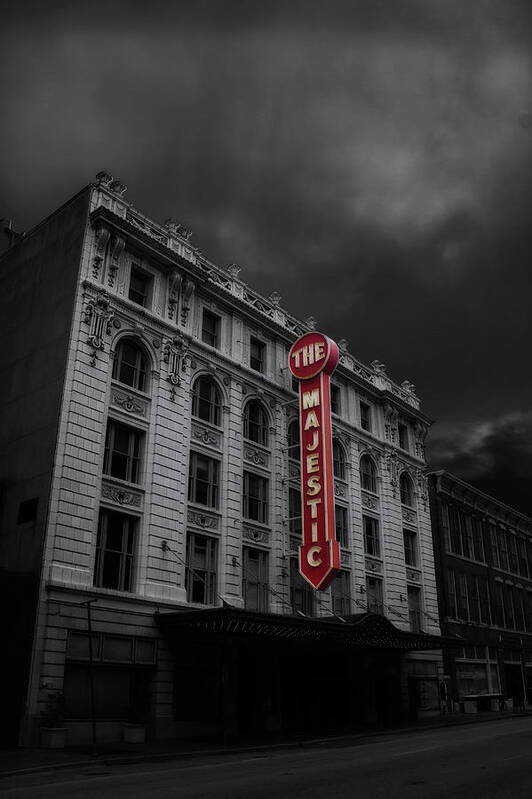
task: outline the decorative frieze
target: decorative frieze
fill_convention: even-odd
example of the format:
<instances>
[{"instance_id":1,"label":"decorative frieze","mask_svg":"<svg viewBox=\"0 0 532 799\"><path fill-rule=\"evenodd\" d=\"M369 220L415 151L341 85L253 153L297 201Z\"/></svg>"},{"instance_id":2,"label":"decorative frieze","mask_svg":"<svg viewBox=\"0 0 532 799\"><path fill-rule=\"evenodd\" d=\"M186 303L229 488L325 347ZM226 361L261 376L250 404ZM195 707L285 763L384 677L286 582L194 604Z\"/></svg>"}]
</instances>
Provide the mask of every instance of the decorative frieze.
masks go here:
<instances>
[{"instance_id":1,"label":"decorative frieze","mask_svg":"<svg viewBox=\"0 0 532 799\"><path fill-rule=\"evenodd\" d=\"M88 299L84 311L83 321L89 328L89 334L87 342L92 348L92 355L91 364L95 365L98 351L103 351L104 347L104 335L110 335L112 328L112 323L115 311L110 304L110 299L106 292L101 291L96 296Z\"/></svg>"},{"instance_id":2,"label":"decorative frieze","mask_svg":"<svg viewBox=\"0 0 532 799\"><path fill-rule=\"evenodd\" d=\"M179 297L179 293L182 282L182 276L177 270L173 270L168 277L168 318L173 321L177 315L177 308Z\"/></svg>"},{"instance_id":3,"label":"decorative frieze","mask_svg":"<svg viewBox=\"0 0 532 799\"><path fill-rule=\"evenodd\" d=\"M417 513L413 509L403 506L402 507L402 518L404 523L415 525L417 522Z\"/></svg>"},{"instance_id":4,"label":"decorative frieze","mask_svg":"<svg viewBox=\"0 0 532 799\"><path fill-rule=\"evenodd\" d=\"M301 538L300 536L290 535L289 540L290 554L294 554L298 552L298 549L302 542Z\"/></svg>"},{"instance_id":5,"label":"decorative frieze","mask_svg":"<svg viewBox=\"0 0 532 799\"><path fill-rule=\"evenodd\" d=\"M111 391L110 402L111 405L117 407L126 412L140 416L147 417L148 401L134 395L112 387Z\"/></svg>"},{"instance_id":6,"label":"decorative frieze","mask_svg":"<svg viewBox=\"0 0 532 799\"><path fill-rule=\"evenodd\" d=\"M186 360L188 356L189 345L183 336L178 335L170 339L166 340L162 350L162 358L164 363L167 364L167 380L171 386L171 402L175 401L176 390L181 384L180 374L186 371Z\"/></svg>"},{"instance_id":7,"label":"decorative frieze","mask_svg":"<svg viewBox=\"0 0 532 799\"><path fill-rule=\"evenodd\" d=\"M383 568L382 562L368 557L365 557L365 567L366 571L375 573L382 574Z\"/></svg>"},{"instance_id":8,"label":"decorative frieze","mask_svg":"<svg viewBox=\"0 0 532 799\"><path fill-rule=\"evenodd\" d=\"M95 238L95 252L92 269L92 278L99 279L101 267L105 257L105 253L110 236L110 229L101 225L96 229Z\"/></svg>"},{"instance_id":9,"label":"decorative frieze","mask_svg":"<svg viewBox=\"0 0 532 799\"><path fill-rule=\"evenodd\" d=\"M245 460L263 468L269 468L269 454L258 448L244 443L243 454Z\"/></svg>"},{"instance_id":10,"label":"decorative frieze","mask_svg":"<svg viewBox=\"0 0 532 799\"><path fill-rule=\"evenodd\" d=\"M300 479L300 465L297 461L288 460L288 469L289 479Z\"/></svg>"},{"instance_id":11,"label":"decorative frieze","mask_svg":"<svg viewBox=\"0 0 532 799\"><path fill-rule=\"evenodd\" d=\"M209 428L194 421L191 426L191 435L192 439L205 445L221 449L221 434L217 433Z\"/></svg>"},{"instance_id":12,"label":"decorative frieze","mask_svg":"<svg viewBox=\"0 0 532 799\"><path fill-rule=\"evenodd\" d=\"M334 493L336 497L343 498L347 498L347 486L346 484L335 479L334 484Z\"/></svg>"},{"instance_id":13,"label":"decorative frieze","mask_svg":"<svg viewBox=\"0 0 532 799\"><path fill-rule=\"evenodd\" d=\"M188 509L187 517L187 521L189 525L195 526L205 530L218 531L220 524L220 518L216 516L192 509Z\"/></svg>"},{"instance_id":14,"label":"decorative frieze","mask_svg":"<svg viewBox=\"0 0 532 799\"><path fill-rule=\"evenodd\" d=\"M341 551L341 566L344 566L349 567L351 564L351 554L349 550L343 549Z\"/></svg>"},{"instance_id":15,"label":"decorative frieze","mask_svg":"<svg viewBox=\"0 0 532 799\"><path fill-rule=\"evenodd\" d=\"M110 288L114 288L115 279L119 264L119 259L125 247L125 240L121 237L117 235L113 235L111 239L110 254L110 258L107 283Z\"/></svg>"},{"instance_id":16,"label":"decorative frieze","mask_svg":"<svg viewBox=\"0 0 532 799\"><path fill-rule=\"evenodd\" d=\"M399 469L399 463L397 454L393 451L386 453L386 468L389 474L390 484L392 488L392 494L395 499L397 495Z\"/></svg>"},{"instance_id":17,"label":"decorative frieze","mask_svg":"<svg viewBox=\"0 0 532 799\"><path fill-rule=\"evenodd\" d=\"M361 495L361 503L363 507L375 511L379 511L379 498L372 494L362 490Z\"/></svg>"},{"instance_id":18,"label":"decorative frieze","mask_svg":"<svg viewBox=\"0 0 532 799\"><path fill-rule=\"evenodd\" d=\"M190 310L191 306L192 297L194 293L195 286L192 280L187 279L184 284L182 295L181 321L182 325L187 325L187 323Z\"/></svg>"},{"instance_id":19,"label":"decorative frieze","mask_svg":"<svg viewBox=\"0 0 532 799\"><path fill-rule=\"evenodd\" d=\"M115 503L121 506L128 506L134 508L140 508L142 504L142 494L133 490L124 488L104 482L102 485L101 495L103 500Z\"/></svg>"},{"instance_id":20,"label":"decorative frieze","mask_svg":"<svg viewBox=\"0 0 532 799\"><path fill-rule=\"evenodd\" d=\"M420 583L421 581L421 574L419 571L409 568L406 571L406 577L407 581L413 582L416 583Z\"/></svg>"},{"instance_id":21,"label":"decorative frieze","mask_svg":"<svg viewBox=\"0 0 532 799\"><path fill-rule=\"evenodd\" d=\"M246 526L243 527L242 535L243 539L257 543L269 544L270 540L270 535L269 531L262 529Z\"/></svg>"}]
</instances>

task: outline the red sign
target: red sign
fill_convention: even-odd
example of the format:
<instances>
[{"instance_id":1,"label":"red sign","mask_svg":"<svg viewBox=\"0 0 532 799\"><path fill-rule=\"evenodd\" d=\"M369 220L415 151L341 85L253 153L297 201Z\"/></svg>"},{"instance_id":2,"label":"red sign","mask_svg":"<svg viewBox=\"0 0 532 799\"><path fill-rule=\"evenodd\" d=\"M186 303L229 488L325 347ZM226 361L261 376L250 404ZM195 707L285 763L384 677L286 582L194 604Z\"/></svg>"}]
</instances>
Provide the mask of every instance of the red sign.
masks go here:
<instances>
[{"instance_id":1,"label":"red sign","mask_svg":"<svg viewBox=\"0 0 532 799\"><path fill-rule=\"evenodd\" d=\"M289 354L289 367L293 375L299 379L300 429L301 453L302 544L299 548L299 570L303 577L317 590L325 590L340 569L340 548L335 536L333 469L330 400L330 376L338 364L338 349L336 344L321 333L313 331L305 334L294 343Z\"/></svg>"}]
</instances>

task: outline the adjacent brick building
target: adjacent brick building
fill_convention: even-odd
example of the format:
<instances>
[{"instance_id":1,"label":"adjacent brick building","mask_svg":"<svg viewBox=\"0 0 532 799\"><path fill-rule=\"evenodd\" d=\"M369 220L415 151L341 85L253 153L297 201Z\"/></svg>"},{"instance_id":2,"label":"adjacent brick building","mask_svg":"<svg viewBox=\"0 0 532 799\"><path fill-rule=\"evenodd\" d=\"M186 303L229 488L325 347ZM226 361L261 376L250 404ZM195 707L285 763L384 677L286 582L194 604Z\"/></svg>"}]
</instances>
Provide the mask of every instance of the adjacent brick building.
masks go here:
<instances>
[{"instance_id":1,"label":"adjacent brick building","mask_svg":"<svg viewBox=\"0 0 532 799\"><path fill-rule=\"evenodd\" d=\"M506 705L527 702L532 705L532 520L447 472L440 471L429 474L429 490L431 502L441 626L445 634L456 638L457 646L444 650L444 661L449 687L449 698L464 711L498 709L504 698Z\"/></svg>"},{"instance_id":2,"label":"adjacent brick building","mask_svg":"<svg viewBox=\"0 0 532 799\"><path fill-rule=\"evenodd\" d=\"M364 367L340 341L341 358L332 389L337 537L342 545L342 574L325 593L316 595L298 574L296 561L300 522L296 393L287 367L287 352L297 336L314 326L314 320L299 321L285 312L276 293L263 298L242 282L237 265L219 268L192 246L188 229L170 220L159 226L124 200L125 186L101 172L95 181L14 244L0 260L3 289L2 428L0 441L2 610L9 638L16 643L8 658L12 688L5 717L24 743L36 741L41 710L61 693L70 742L89 741L93 714L99 739L119 738L124 722L143 722L152 737L226 735L392 723L405 714L437 711L441 659L437 600L423 442L429 423L409 382L394 384L379 361Z\"/></svg>"}]
</instances>

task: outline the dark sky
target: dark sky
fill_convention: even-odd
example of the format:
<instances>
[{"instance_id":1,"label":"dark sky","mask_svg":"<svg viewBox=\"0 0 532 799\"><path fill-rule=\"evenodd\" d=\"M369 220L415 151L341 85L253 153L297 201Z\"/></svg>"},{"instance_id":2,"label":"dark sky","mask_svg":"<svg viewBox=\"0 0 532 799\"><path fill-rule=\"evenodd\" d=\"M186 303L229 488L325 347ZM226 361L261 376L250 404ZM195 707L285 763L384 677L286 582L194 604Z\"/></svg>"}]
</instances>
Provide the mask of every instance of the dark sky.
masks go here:
<instances>
[{"instance_id":1,"label":"dark sky","mask_svg":"<svg viewBox=\"0 0 532 799\"><path fill-rule=\"evenodd\" d=\"M17 229L29 228L105 168L128 185L129 200L159 222L171 216L193 228L195 245L219 265L238 262L244 279L263 293L281 292L284 308L301 317L315 316L322 331L349 341L350 351L365 362L383 360L392 379L414 381L426 412L436 420L429 437L430 466L445 467L532 512L532 443L530 307L530 271L532 191L532 5L529 0L333 0L136 2L8 2L1 4L0 57L2 63L0 215L14 218Z\"/></svg>"}]
</instances>

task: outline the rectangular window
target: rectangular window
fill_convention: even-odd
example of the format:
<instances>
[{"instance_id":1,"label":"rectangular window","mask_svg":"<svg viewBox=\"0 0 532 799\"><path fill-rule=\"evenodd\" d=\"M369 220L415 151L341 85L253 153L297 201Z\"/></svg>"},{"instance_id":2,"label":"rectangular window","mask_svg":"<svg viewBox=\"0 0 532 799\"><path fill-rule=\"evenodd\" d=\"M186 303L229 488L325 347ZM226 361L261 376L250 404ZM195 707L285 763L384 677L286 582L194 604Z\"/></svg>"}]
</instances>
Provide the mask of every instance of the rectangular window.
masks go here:
<instances>
[{"instance_id":1,"label":"rectangular window","mask_svg":"<svg viewBox=\"0 0 532 799\"><path fill-rule=\"evenodd\" d=\"M248 547L243 547L243 566L242 589L245 609L263 612L267 612L268 608L268 553L264 551Z\"/></svg>"},{"instance_id":2,"label":"rectangular window","mask_svg":"<svg viewBox=\"0 0 532 799\"><path fill-rule=\"evenodd\" d=\"M408 585L407 590L408 606L410 630L414 632L420 632L422 629L421 614L421 608L420 589Z\"/></svg>"},{"instance_id":3,"label":"rectangular window","mask_svg":"<svg viewBox=\"0 0 532 799\"><path fill-rule=\"evenodd\" d=\"M366 590L367 610L372 613L383 614L383 584L381 579L373 577L366 576Z\"/></svg>"},{"instance_id":4,"label":"rectangular window","mask_svg":"<svg viewBox=\"0 0 532 799\"><path fill-rule=\"evenodd\" d=\"M139 305L144 307L148 307L150 301L151 287L153 279L151 276L139 269L133 266L131 271L128 296L130 300Z\"/></svg>"},{"instance_id":5,"label":"rectangular window","mask_svg":"<svg viewBox=\"0 0 532 799\"><path fill-rule=\"evenodd\" d=\"M94 578L94 586L124 591L132 591L132 586L134 553L137 519L117 512L102 510L100 513L98 529Z\"/></svg>"},{"instance_id":6,"label":"rectangular window","mask_svg":"<svg viewBox=\"0 0 532 799\"><path fill-rule=\"evenodd\" d=\"M330 384L330 396L331 412L336 414L340 414L341 410L341 394L340 387L334 384Z\"/></svg>"},{"instance_id":7,"label":"rectangular window","mask_svg":"<svg viewBox=\"0 0 532 799\"><path fill-rule=\"evenodd\" d=\"M450 535L451 551L456 554L462 554L462 542L460 526L460 514L456 507L450 506L449 509L449 525Z\"/></svg>"},{"instance_id":8,"label":"rectangular window","mask_svg":"<svg viewBox=\"0 0 532 799\"><path fill-rule=\"evenodd\" d=\"M514 573L518 573L518 560L517 539L515 535L509 532L508 537L509 566L509 570Z\"/></svg>"},{"instance_id":9,"label":"rectangular window","mask_svg":"<svg viewBox=\"0 0 532 799\"><path fill-rule=\"evenodd\" d=\"M376 557L380 557L379 525L378 520L372 517L364 516L363 517L363 529L365 553Z\"/></svg>"},{"instance_id":10,"label":"rectangular window","mask_svg":"<svg viewBox=\"0 0 532 799\"><path fill-rule=\"evenodd\" d=\"M465 621L469 620L468 588L466 574L461 572L457 574L457 590L458 618Z\"/></svg>"},{"instance_id":11,"label":"rectangular window","mask_svg":"<svg viewBox=\"0 0 532 799\"><path fill-rule=\"evenodd\" d=\"M366 403L361 400L359 404L360 408L360 424L361 428L371 433L372 428L371 417L371 407Z\"/></svg>"},{"instance_id":12,"label":"rectangular window","mask_svg":"<svg viewBox=\"0 0 532 799\"><path fill-rule=\"evenodd\" d=\"M188 495L188 500L211 507L218 507L219 483L219 462L202 454L195 452L191 452L190 461Z\"/></svg>"},{"instance_id":13,"label":"rectangular window","mask_svg":"<svg viewBox=\"0 0 532 799\"><path fill-rule=\"evenodd\" d=\"M497 626L504 627L506 626L506 617L504 599L504 591L502 583L495 582L494 587L494 609L495 623Z\"/></svg>"},{"instance_id":14,"label":"rectangular window","mask_svg":"<svg viewBox=\"0 0 532 799\"><path fill-rule=\"evenodd\" d=\"M314 616L314 591L304 578L300 574L298 566L298 562L296 558L290 558L290 596L292 609L294 613L299 613L308 616Z\"/></svg>"},{"instance_id":15,"label":"rectangular window","mask_svg":"<svg viewBox=\"0 0 532 799\"><path fill-rule=\"evenodd\" d=\"M483 528L482 519L474 517L472 519L474 556L477 561L481 562L485 562L485 557L483 535Z\"/></svg>"},{"instance_id":16,"label":"rectangular window","mask_svg":"<svg viewBox=\"0 0 532 799\"><path fill-rule=\"evenodd\" d=\"M301 495L299 490L294 488L289 488L289 529L290 533L301 535L302 531L302 516Z\"/></svg>"},{"instance_id":17,"label":"rectangular window","mask_svg":"<svg viewBox=\"0 0 532 799\"><path fill-rule=\"evenodd\" d=\"M337 574L336 578L332 580L331 585L332 610L334 614L342 616L351 614L350 573L342 570Z\"/></svg>"},{"instance_id":18,"label":"rectangular window","mask_svg":"<svg viewBox=\"0 0 532 799\"><path fill-rule=\"evenodd\" d=\"M469 585L469 604L470 620L473 622L480 622L480 596L479 579L477 575L469 575L470 584Z\"/></svg>"},{"instance_id":19,"label":"rectangular window","mask_svg":"<svg viewBox=\"0 0 532 799\"><path fill-rule=\"evenodd\" d=\"M347 508L339 505L335 505L335 526L336 538L342 547L349 547L348 522L348 513Z\"/></svg>"},{"instance_id":20,"label":"rectangular window","mask_svg":"<svg viewBox=\"0 0 532 799\"><path fill-rule=\"evenodd\" d=\"M17 525L27 524L36 521L39 501L38 496L30 499L22 501L19 505L17 519Z\"/></svg>"},{"instance_id":21,"label":"rectangular window","mask_svg":"<svg viewBox=\"0 0 532 799\"><path fill-rule=\"evenodd\" d=\"M491 624L490 598L488 580L486 578L478 576L480 603L480 622L486 624Z\"/></svg>"},{"instance_id":22,"label":"rectangular window","mask_svg":"<svg viewBox=\"0 0 532 799\"><path fill-rule=\"evenodd\" d=\"M265 353L266 347L265 343L256 338L252 337L250 339L250 368L256 371L263 373L265 370Z\"/></svg>"},{"instance_id":23,"label":"rectangular window","mask_svg":"<svg viewBox=\"0 0 532 799\"><path fill-rule=\"evenodd\" d=\"M456 584L456 577L455 572L451 569L447 569L447 597L448 605L447 612L449 617L456 619L457 617L457 607Z\"/></svg>"},{"instance_id":24,"label":"rectangular window","mask_svg":"<svg viewBox=\"0 0 532 799\"><path fill-rule=\"evenodd\" d=\"M489 526L490 540L491 558L491 562L494 567L499 568L500 566L498 551L497 540L497 529L495 525L491 524Z\"/></svg>"},{"instance_id":25,"label":"rectangular window","mask_svg":"<svg viewBox=\"0 0 532 799\"><path fill-rule=\"evenodd\" d=\"M519 574L525 577L529 577L527 551L526 541L520 538L518 541L519 557Z\"/></svg>"},{"instance_id":26,"label":"rectangular window","mask_svg":"<svg viewBox=\"0 0 532 799\"><path fill-rule=\"evenodd\" d=\"M220 317L204 308L202 315L202 323L201 340L205 343L214 348L218 349L219 347Z\"/></svg>"},{"instance_id":27,"label":"rectangular window","mask_svg":"<svg viewBox=\"0 0 532 799\"><path fill-rule=\"evenodd\" d=\"M504 530L498 528L497 535L500 567L505 570L508 570L509 566L507 532Z\"/></svg>"},{"instance_id":28,"label":"rectangular window","mask_svg":"<svg viewBox=\"0 0 532 799\"><path fill-rule=\"evenodd\" d=\"M187 592L187 600L190 602L208 605L214 604L216 599L217 555L217 539L190 532L187 539L187 563L185 575L185 585Z\"/></svg>"},{"instance_id":29,"label":"rectangular window","mask_svg":"<svg viewBox=\"0 0 532 799\"><path fill-rule=\"evenodd\" d=\"M475 558L474 540L473 535L472 518L467 514L461 514L461 521L463 541L463 547L464 555L469 558Z\"/></svg>"},{"instance_id":30,"label":"rectangular window","mask_svg":"<svg viewBox=\"0 0 532 799\"><path fill-rule=\"evenodd\" d=\"M416 534L414 531L403 529L403 536L405 560L406 565L417 567L417 549Z\"/></svg>"},{"instance_id":31,"label":"rectangular window","mask_svg":"<svg viewBox=\"0 0 532 799\"><path fill-rule=\"evenodd\" d=\"M404 450L409 450L409 444L408 427L405 423L399 422L398 425L398 433L399 447Z\"/></svg>"},{"instance_id":32,"label":"rectangular window","mask_svg":"<svg viewBox=\"0 0 532 799\"><path fill-rule=\"evenodd\" d=\"M105 442L103 473L113 477L135 483L140 482L140 456L141 444L144 434L140 431L113 420L108 420Z\"/></svg>"},{"instance_id":33,"label":"rectangular window","mask_svg":"<svg viewBox=\"0 0 532 799\"><path fill-rule=\"evenodd\" d=\"M244 518L249 519L266 524L268 523L268 501L269 481L265 478L250 472L244 471L243 478L243 514Z\"/></svg>"}]
</instances>

